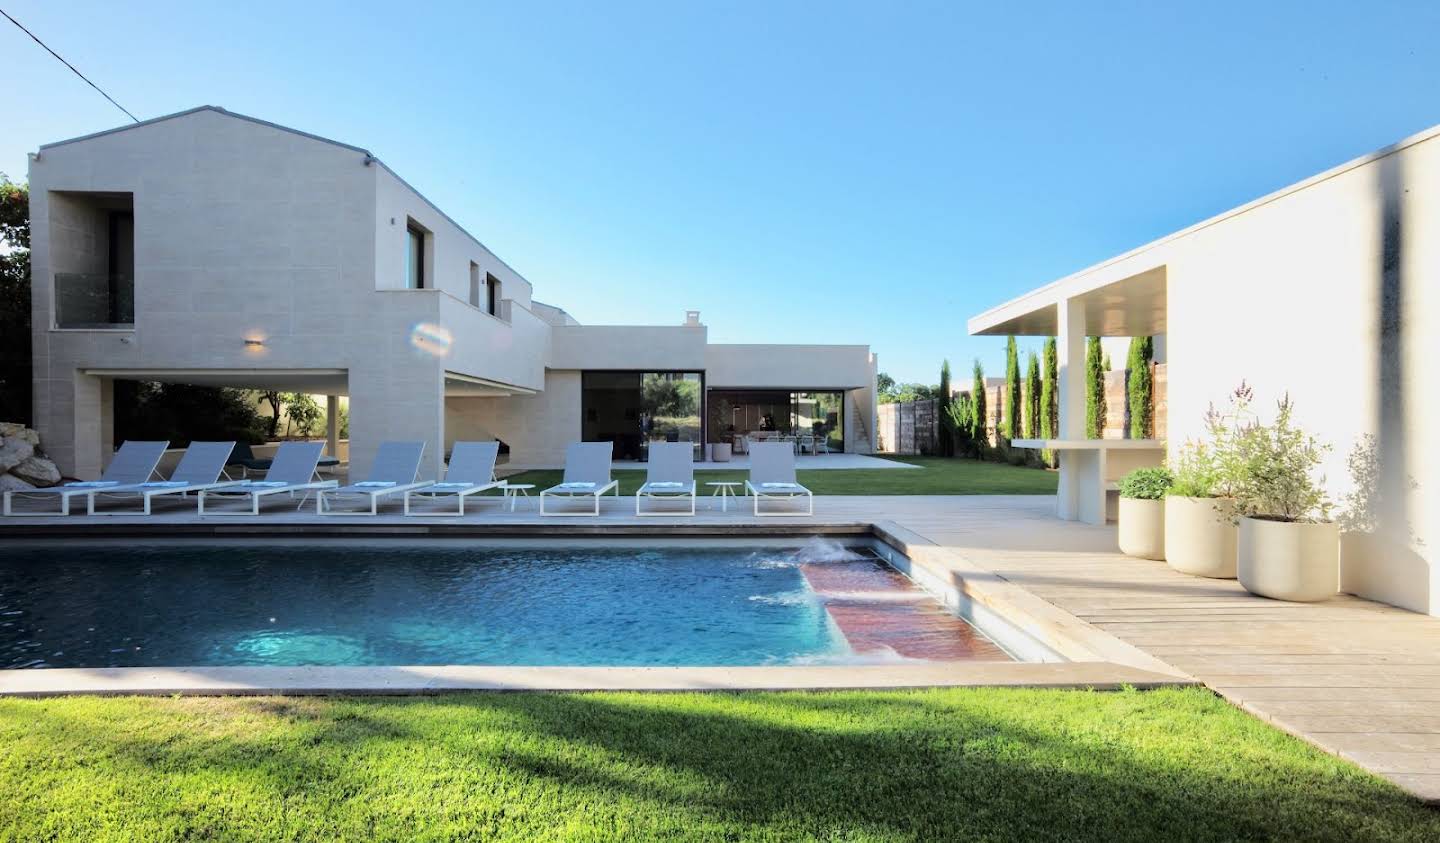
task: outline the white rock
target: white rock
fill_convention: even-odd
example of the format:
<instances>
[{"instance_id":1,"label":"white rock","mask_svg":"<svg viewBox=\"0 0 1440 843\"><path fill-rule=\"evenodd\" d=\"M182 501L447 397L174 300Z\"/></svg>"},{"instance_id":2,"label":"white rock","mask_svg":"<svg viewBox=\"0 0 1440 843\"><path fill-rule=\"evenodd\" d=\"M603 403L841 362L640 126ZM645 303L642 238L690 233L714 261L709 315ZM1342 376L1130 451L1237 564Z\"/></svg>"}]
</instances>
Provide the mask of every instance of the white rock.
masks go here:
<instances>
[{"instance_id":1,"label":"white rock","mask_svg":"<svg viewBox=\"0 0 1440 843\"><path fill-rule=\"evenodd\" d=\"M10 423L0 422L0 437L7 438L16 438L27 442L33 446L38 447L40 440L38 432L18 423Z\"/></svg>"},{"instance_id":2,"label":"white rock","mask_svg":"<svg viewBox=\"0 0 1440 843\"><path fill-rule=\"evenodd\" d=\"M33 455L35 446L19 437L7 437L0 441L0 473L7 472Z\"/></svg>"},{"instance_id":3,"label":"white rock","mask_svg":"<svg viewBox=\"0 0 1440 843\"><path fill-rule=\"evenodd\" d=\"M0 492L13 491L25 491L35 488L32 485L9 474L0 475Z\"/></svg>"},{"instance_id":4,"label":"white rock","mask_svg":"<svg viewBox=\"0 0 1440 843\"><path fill-rule=\"evenodd\" d=\"M45 457L33 455L10 469L10 475L28 483L41 487L55 486L61 480L61 474L54 462Z\"/></svg>"}]
</instances>

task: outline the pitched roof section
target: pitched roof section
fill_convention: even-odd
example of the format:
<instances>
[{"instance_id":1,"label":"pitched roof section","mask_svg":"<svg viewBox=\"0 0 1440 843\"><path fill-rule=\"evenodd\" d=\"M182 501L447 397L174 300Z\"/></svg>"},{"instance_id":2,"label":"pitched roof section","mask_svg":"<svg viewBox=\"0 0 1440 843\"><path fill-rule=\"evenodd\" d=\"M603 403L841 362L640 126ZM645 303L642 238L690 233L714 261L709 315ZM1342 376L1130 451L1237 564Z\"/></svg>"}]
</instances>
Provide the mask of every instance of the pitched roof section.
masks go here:
<instances>
[{"instance_id":1,"label":"pitched roof section","mask_svg":"<svg viewBox=\"0 0 1440 843\"><path fill-rule=\"evenodd\" d=\"M203 105L198 107L103 131L51 143L43 144L38 148L42 150L101 137L205 111L210 111L227 116L361 153L373 157L368 150L271 122L229 111L221 107L210 105Z\"/></svg>"},{"instance_id":2,"label":"pitched roof section","mask_svg":"<svg viewBox=\"0 0 1440 843\"><path fill-rule=\"evenodd\" d=\"M205 111L209 111L229 117L303 137L364 155L367 164L375 163L393 176L404 186L488 253L525 283L534 286L528 279L461 225L442 209L371 152L366 149L268 121L226 110L222 107L211 105L203 105L197 107L135 123L77 137L40 145L39 150L44 150L101 137Z\"/></svg>"}]
</instances>

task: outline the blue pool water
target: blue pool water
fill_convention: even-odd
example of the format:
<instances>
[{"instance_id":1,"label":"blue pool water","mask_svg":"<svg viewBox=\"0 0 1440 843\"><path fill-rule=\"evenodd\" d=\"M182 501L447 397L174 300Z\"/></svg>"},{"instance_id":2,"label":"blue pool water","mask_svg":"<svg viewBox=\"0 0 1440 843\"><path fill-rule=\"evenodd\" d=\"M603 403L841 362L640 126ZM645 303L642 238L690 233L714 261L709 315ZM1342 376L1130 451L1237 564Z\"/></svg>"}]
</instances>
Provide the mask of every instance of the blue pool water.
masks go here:
<instances>
[{"instance_id":1,"label":"blue pool water","mask_svg":"<svg viewBox=\"0 0 1440 843\"><path fill-rule=\"evenodd\" d=\"M396 545L378 542L244 545L57 545L0 547L0 668L261 665L761 665L843 657L849 649L805 584L794 549L712 548L501 548L462 544Z\"/></svg>"}]
</instances>

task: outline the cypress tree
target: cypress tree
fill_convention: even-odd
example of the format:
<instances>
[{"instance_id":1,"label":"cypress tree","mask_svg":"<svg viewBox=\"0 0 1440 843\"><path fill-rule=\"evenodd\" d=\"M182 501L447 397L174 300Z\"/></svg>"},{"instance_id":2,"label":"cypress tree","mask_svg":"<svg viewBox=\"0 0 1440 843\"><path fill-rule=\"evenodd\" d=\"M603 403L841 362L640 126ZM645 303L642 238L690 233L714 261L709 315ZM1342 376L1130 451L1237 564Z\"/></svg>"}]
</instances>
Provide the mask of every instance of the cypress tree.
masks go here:
<instances>
[{"instance_id":1,"label":"cypress tree","mask_svg":"<svg viewBox=\"0 0 1440 843\"><path fill-rule=\"evenodd\" d=\"M973 367L972 400L972 416L973 424L971 436L976 443L977 457L983 457L989 442L987 427L987 403L985 389L985 379L982 365L977 357L974 362Z\"/></svg>"},{"instance_id":2,"label":"cypress tree","mask_svg":"<svg viewBox=\"0 0 1440 843\"><path fill-rule=\"evenodd\" d=\"M1026 438L1037 438L1041 435L1040 430L1041 398L1041 380L1039 360L1034 351L1028 352L1025 397L1025 417L1024 434Z\"/></svg>"},{"instance_id":3,"label":"cypress tree","mask_svg":"<svg viewBox=\"0 0 1440 843\"><path fill-rule=\"evenodd\" d=\"M942 363L937 399L938 433L939 440L938 445L939 455L943 457L955 457L954 437L952 433L950 408L952 403L951 392L951 374L949 362L946 358Z\"/></svg>"},{"instance_id":4,"label":"cypress tree","mask_svg":"<svg viewBox=\"0 0 1440 843\"><path fill-rule=\"evenodd\" d=\"M1100 337L1088 337L1087 342L1086 379L1086 437L1092 439L1102 439L1106 416L1104 353Z\"/></svg>"},{"instance_id":5,"label":"cypress tree","mask_svg":"<svg viewBox=\"0 0 1440 843\"><path fill-rule=\"evenodd\" d=\"M1058 437L1058 350L1056 338L1052 337L1046 340L1043 350L1044 366L1041 393L1040 436L1045 439Z\"/></svg>"},{"instance_id":6,"label":"cypress tree","mask_svg":"<svg viewBox=\"0 0 1440 843\"><path fill-rule=\"evenodd\" d=\"M1153 437L1153 377L1151 367L1153 356L1153 340L1151 336L1131 338L1127 368L1127 399L1129 414L1129 436L1133 439L1144 439Z\"/></svg>"},{"instance_id":7,"label":"cypress tree","mask_svg":"<svg viewBox=\"0 0 1440 843\"><path fill-rule=\"evenodd\" d=\"M1021 385L1017 344L1014 336L1010 336L1007 341L1006 360L1006 389L1004 403L1003 435L1006 440L1020 437Z\"/></svg>"}]
</instances>

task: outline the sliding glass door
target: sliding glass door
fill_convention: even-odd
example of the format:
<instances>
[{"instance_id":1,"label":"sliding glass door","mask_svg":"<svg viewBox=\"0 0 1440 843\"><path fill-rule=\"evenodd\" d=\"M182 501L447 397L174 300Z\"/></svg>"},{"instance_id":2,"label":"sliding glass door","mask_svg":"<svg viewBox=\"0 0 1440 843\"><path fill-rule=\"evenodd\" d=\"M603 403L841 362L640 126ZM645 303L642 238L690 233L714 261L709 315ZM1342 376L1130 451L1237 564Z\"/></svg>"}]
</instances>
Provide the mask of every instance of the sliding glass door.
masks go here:
<instances>
[{"instance_id":1,"label":"sliding glass door","mask_svg":"<svg viewBox=\"0 0 1440 843\"><path fill-rule=\"evenodd\" d=\"M645 460L648 455L648 444L652 441L688 442L701 443L703 433L702 418L703 378L700 372L585 371L582 375L582 440L587 441L606 441L614 443L614 458L624 460Z\"/></svg>"},{"instance_id":2,"label":"sliding glass door","mask_svg":"<svg viewBox=\"0 0 1440 843\"><path fill-rule=\"evenodd\" d=\"M843 391L755 390L711 390L708 394L709 420L707 436L710 442L733 442L740 436L756 439L775 437L812 437L834 453L844 450L843 412Z\"/></svg>"}]
</instances>

